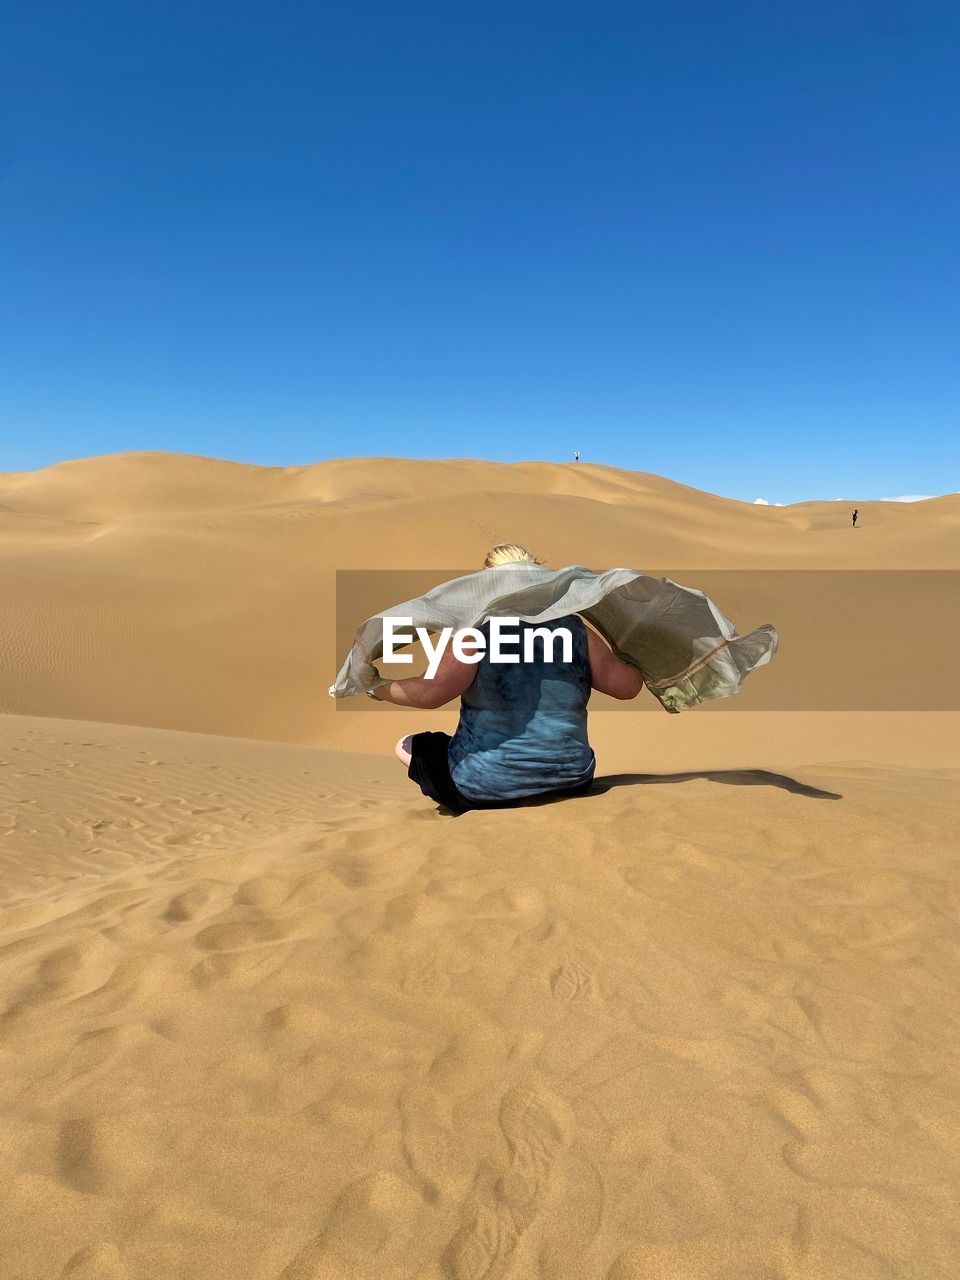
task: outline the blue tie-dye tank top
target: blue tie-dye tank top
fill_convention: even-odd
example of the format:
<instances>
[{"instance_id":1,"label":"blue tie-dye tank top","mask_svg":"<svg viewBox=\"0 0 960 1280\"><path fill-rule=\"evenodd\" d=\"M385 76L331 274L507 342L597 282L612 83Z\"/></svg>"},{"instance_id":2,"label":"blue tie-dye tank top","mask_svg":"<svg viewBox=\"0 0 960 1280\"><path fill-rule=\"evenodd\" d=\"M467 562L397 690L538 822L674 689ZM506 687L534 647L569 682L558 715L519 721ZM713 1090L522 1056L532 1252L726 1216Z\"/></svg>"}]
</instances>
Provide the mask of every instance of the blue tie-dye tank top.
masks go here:
<instances>
[{"instance_id":1,"label":"blue tie-dye tank top","mask_svg":"<svg viewBox=\"0 0 960 1280\"><path fill-rule=\"evenodd\" d=\"M470 800L516 799L559 789L573 788L589 782L595 770L595 758L587 737L587 706L591 685L586 626L577 615L565 616L540 625L549 629L568 627L572 637L571 661L563 661L560 636L552 646L553 661L544 660L544 637L533 637L533 661L523 662L525 632L535 629L532 623L511 624L509 634L519 634L519 643L507 651L521 655L518 663L492 663L489 657L489 624L480 627L488 643L471 686L462 696L459 726L447 749L449 769L457 789Z\"/></svg>"}]
</instances>

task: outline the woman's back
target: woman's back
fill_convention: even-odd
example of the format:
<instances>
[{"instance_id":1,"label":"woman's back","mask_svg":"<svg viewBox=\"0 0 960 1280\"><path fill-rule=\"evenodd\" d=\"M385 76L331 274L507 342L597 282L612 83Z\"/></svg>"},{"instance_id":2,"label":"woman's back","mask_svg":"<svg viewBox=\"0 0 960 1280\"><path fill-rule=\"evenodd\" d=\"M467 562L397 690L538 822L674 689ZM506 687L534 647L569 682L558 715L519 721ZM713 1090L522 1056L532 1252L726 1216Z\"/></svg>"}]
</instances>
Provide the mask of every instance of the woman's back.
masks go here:
<instances>
[{"instance_id":1,"label":"woman's back","mask_svg":"<svg viewBox=\"0 0 960 1280\"><path fill-rule=\"evenodd\" d=\"M523 661L528 632L534 631L534 624L520 623L511 628L511 634L519 633L519 663L491 662L488 623L479 628L488 642L470 687L462 694L460 724L448 748L449 771L458 790L469 799L484 800L511 799L587 784L594 774L595 758L587 738L587 704L592 686L586 626L580 618L571 614L540 625L540 629L567 628L573 645L566 661L558 638L552 646L552 662L545 657L545 637L533 636L531 661Z\"/></svg>"}]
</instances>

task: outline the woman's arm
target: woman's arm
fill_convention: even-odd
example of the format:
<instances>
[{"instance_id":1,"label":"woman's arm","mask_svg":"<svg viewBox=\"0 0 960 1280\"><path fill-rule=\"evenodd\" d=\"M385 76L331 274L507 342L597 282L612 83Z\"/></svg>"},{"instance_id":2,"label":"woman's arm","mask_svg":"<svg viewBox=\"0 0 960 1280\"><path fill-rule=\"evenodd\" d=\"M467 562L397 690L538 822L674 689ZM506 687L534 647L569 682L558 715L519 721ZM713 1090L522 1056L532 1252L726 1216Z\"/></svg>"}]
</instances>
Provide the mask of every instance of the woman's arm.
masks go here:
<instances>
[{"instance_id":1,"label":"woman's arm","mask_svg":"<svg viewBox=\"0 0 960 1280\"><path fill-rule=\"evenodd\" d=\"M638 696L644 686L643 677L639 669L625 662L614 655L599 635L588 628L588 648L592 688L620 700L629 700Z\"/></svg>"},{"instance_id":2,"label":"woman's arm","mask_svg":"<svg viewBox=\"0 0 960 1280\"><path fill-rule=\"evenodd\" d=\"M441 657L436 673L432 679L420 676L390 682L376 687L372 692L378 700L391 702L397 705L425 709L438 708L458 697L471 685L476 673L476 664L469 664L459 661L452 652L452 646L448 646Z\"/></svg>"}]
</instances>

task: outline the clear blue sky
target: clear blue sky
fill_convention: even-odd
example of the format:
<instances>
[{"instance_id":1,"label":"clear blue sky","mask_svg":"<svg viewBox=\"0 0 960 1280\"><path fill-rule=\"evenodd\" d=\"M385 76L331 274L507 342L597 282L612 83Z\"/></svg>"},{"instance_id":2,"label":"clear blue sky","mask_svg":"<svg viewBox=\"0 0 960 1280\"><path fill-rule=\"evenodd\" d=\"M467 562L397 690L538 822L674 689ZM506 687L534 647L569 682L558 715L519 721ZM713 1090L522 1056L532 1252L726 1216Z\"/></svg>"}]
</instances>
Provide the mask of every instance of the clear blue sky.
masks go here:
<instances>
[{"instance_id":1,"label":"clear blue sky","mask_svg":"<svg viewBox=\"0 0 960 1280\"><path fill-rule=\"evenodd\" d=\"M3 6L0 87L0 471L38 467L69 457L132 449L171 449L281 465L362 454L568 460L573 457L651 471L738 498L873 497L960 490L960 169L960 7L952 0L762 2L378 4L30 0Z\"/></svg>"}]
</instances>

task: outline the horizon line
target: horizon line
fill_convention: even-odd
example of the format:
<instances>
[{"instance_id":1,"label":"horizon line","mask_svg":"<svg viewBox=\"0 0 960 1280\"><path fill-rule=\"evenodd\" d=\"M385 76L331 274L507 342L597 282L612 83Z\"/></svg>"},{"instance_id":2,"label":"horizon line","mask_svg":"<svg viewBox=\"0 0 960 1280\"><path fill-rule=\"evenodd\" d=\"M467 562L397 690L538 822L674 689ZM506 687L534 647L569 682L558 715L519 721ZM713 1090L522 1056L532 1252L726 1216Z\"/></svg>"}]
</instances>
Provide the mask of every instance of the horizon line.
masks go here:
<instances>
[{"instance_id":1,"label":"horizon line","mask_svg":"<svg viewBox=\"0 0 960 1280\"><path fill-rule=\"evenodd\" d=\"M844 497L814 497L782 502L759 496L753 499L733 497L696 486L663 474L600 461L529 458L509 461L463 455L425 458L406 455L337 455L308 462L273 464L231 458L210 454L158 449L132 449L64 458L42 466L13 471L0 470L0 476L34 475L62 466L113 459L144 457L180 458L267 470L289 471L335 463L390 462L435 464L466 463L494 466L537 466L575 468L597 468L638 476L649 476L698 493L743 505L782 508L825 502L870 503L918 503L956 496L960 490L948 491L938 494L908 494L870 498Z\"/></svg>"}]
</instances>

